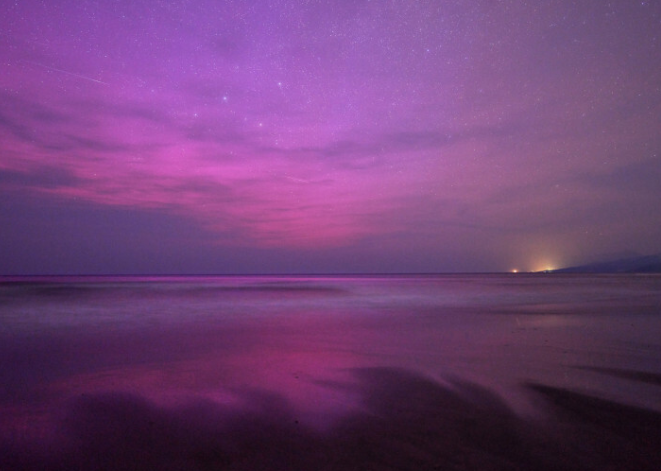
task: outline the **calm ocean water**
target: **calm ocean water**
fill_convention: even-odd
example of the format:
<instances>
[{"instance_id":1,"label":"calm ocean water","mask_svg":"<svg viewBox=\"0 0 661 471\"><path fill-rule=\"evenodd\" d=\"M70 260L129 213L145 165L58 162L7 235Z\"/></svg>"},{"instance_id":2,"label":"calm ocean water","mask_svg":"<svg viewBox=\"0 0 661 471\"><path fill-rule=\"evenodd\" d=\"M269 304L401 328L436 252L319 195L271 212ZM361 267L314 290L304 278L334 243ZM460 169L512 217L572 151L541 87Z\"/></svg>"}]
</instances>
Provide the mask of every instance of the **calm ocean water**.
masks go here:
<instances>
[{"instance_id":1,"label":"calm ocean water","mask_svg":"<svg viewBox=\"0 0 661 471\"><path fill-rule=\"evenodd\" d=\"M481 386L519 417L535 418L545 413L526 384L544 385L661 412L661 275L600 275L499 275L239 277L80 278L2 279L0 290L0 431L5 440L49 441L62 434L63 423L82 398L116 396L137 398L156 410L174 410L192 404L212 404L225 410L244 410L279 403L299 423L316 431L330 430L345 417L365 410L358 371L400 371L455 390L462 384Z\"/></svg>"}]
</instances>

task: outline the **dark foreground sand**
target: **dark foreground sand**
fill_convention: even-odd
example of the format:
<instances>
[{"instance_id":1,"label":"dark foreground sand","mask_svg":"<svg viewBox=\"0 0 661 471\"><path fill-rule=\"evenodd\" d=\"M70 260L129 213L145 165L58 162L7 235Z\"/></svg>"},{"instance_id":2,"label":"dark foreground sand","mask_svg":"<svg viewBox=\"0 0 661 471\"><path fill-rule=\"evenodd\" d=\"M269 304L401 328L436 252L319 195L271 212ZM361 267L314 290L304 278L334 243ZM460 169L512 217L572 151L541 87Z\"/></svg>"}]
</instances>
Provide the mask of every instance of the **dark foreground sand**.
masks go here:
<instances>
[{"instance_id":1,"label":"dark foreground sand","mask_svg":"<svg viewBox=\"0 0 661 471\"><path fill-rule=\"evenodd\" d=\"M175 409L160 408L139 397L112 393L80 397L70 402L56 422L56 434L51 439L12 435L4 437L0 450L0 470L375 470L661 470L661 414L614 403L565 390L533 384L525 386L541 407L540 419L523 419L514 414L496 395L476 385L454 381L449 388L408 371L386 368L356 369L357 383L332 385L339 388L354 388L362 397L363 408L345 417L329 430L323 432L304 426L283 398L262 392L246 392L247 406L238 410L207 402L192 403Z\"/></svg>"}]
</instances>

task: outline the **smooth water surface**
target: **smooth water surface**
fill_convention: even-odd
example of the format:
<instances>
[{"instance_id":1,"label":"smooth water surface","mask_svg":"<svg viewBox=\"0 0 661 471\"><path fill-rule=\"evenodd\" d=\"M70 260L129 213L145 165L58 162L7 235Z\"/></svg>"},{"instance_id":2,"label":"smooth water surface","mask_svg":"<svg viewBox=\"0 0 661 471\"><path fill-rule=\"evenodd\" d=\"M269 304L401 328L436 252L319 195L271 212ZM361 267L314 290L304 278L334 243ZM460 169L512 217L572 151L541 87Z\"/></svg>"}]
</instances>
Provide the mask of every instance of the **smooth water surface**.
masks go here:
<instances>
[{"instance_id":1,"label":"smooth water surface","mask_svg":"<svg viewBox=\"0 0 661 471\"><path fill-rule=\"evenodd\" d=\"M527 384L542 385L661 412L661 276L516 275L472 275L291 277L76 278L6 279L0 285L0 419L1 435L13 443L55 440L83 398L131 397L159 410L180 410L194 404L206 404L226 410L265 410L279 403L295 423L321 433L366 410L365 377L382 388L395 389L411 376L459 392L465 384L483 388L517 417L535 418L546 414ZM390 380L374 380L374 372L396 372Z\"/></svg>"}]
</instances>

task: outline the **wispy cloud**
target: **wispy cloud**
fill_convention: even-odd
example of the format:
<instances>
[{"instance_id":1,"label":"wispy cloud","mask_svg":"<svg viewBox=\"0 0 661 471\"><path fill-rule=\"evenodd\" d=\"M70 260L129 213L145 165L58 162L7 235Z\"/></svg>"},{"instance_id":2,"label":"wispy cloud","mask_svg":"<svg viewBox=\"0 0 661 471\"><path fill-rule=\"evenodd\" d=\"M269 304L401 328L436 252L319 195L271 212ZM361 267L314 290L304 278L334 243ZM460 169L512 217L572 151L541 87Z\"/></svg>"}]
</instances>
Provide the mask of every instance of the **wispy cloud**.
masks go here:
<instances>
[{"instance_id":1,"label":"wispy cloud","mask_svg":"<svg viewBox=\"0 0 661 471\"><path fill-rule=\"evenodd\" d=\"M550 233L555 222L569 225L605 210L598 201L610 198L614 190L631 205L639 203L638 191L645 187L646 199L657 194L650 178L658 149L658 113L661 102L652 77L661 77L655 46L642 32L652 28L635 6L622 8L623 23L609 24L609 5L598 7L599 16L579 7L574 14L592 24L587 30L563 13L560 4L535 11L517 6L509 18L488 6L428 8L398 12L361 5L339 11L321 6L299 5L277 17L266 5L247 10L237 4L209 6L211 14L195 2L196 8L179 13L180 25L168 8L150 12L153 23L145 22L141 6L122 6L136 14L129 20L101 8L97 13L110 28L102 35L78 11L36 21L41 29L22 21L18 6L11 17L26 30L1 36L8 45L0 102L1 168L11 183L51 197L73 198L116 207L163 210L183 214L219 234L242 234L233 243L269 247L349 246L372 237L412 234L421 229L440 245L451 242L446 227L480 228L507 244L503 234L516 228L526 234ZM56 168L69 177L40 187L34 177ZM611 32L629 30L641 43L626 38L614 44ZM71 38L58 33L64 24L77 29Z\"/></svg>"}]
</instances>

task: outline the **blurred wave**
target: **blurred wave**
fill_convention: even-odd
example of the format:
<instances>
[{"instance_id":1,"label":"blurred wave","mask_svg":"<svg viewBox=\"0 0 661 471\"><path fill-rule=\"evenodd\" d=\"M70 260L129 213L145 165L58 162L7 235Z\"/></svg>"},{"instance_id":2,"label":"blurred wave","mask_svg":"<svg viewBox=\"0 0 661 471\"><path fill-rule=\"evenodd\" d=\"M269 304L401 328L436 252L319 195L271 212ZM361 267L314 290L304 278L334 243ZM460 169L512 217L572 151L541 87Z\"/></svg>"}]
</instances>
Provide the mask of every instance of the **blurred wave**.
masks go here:
<instances>
[{"instance_id":1,"label":"blurred wave","mask_svg":"<svg viewBox=\"0 0 661 471\"><path fill-rule=\"evenodd\" d=\"M605 470L656 470L661 456L661 414L618 404L570 391L536 384L528 385L528 391L536 397L546 413L540 418L524 419L513 413L493 392L469 382L455 381L446 386L407 370L387 368L364 368L353 370L356 383L341 386L354 388L361 399L361 410L346 415L330 429L321 431L305 426L285 398L261 390L245 391L240 406L230 407L208 401L194 401L167 409L137 395L106 392L72 399L53 424L38 436L5 436L0 443L0 467L7 470L43 471L71 469L138 470L294 470L313 469L336 470L420 470L431 469L466 470Z\"/></svg>"}]
</instances>

